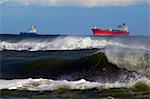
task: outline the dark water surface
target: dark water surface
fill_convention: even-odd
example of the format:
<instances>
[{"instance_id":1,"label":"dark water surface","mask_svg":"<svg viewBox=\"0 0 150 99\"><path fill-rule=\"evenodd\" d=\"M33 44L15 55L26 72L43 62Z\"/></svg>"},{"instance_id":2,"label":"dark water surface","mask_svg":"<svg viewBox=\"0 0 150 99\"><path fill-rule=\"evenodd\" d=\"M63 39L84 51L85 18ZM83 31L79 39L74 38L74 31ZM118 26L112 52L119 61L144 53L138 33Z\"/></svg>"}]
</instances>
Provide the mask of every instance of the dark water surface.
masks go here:
<instances>
[{"instance_id":1,"label":"dark water surface","mask_svg":"<svg viewBox=\"0 0 150 99\"><path fill-rule=\"evenodd\" d=\"M58 98L62 99L67 98L78 99L82 98L86 99L97 98L109 99L113 98L130 99L150 99L150 48L149 44L150 42L149 37L131 36L109 37L87 36L67 36L63 35L43 36L33 36L9 35L0 35L0 48L1 60L0 69L1 73L0 78L0 88L1 98L34 98L38 99L45 98Z\"/></svg>"}]
</instances>

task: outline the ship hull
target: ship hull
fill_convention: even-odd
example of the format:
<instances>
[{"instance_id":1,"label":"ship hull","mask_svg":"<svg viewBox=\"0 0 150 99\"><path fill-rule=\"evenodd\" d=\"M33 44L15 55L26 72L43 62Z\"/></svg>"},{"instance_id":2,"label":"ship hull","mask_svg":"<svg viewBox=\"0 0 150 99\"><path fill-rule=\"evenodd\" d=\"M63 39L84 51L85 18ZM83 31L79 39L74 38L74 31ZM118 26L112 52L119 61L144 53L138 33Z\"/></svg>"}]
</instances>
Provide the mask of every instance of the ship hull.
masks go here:
<instances>
[{"instance_id":1,"label":"ship hull","mask_svg":"<svg viewBox=\"0 0 150 99\"><path fill-rule=\"evenodd\" d=\"M125 35L128 35L130 33L128 32L127 32L116 30L109 31L109 30L96 29L92 29L94 35L107 36L114 36L112 35L117 36L123 35L121 36Z\"/></svg>"},{"instance_id":2,"label":"ship hull","mask_svg":"<svg viewBox=\"0 0 150 99\"><path fill-rule=\"evenodd\" d=\"M20 35L31 36L37 35L37 33L32 33L24 32L20 32Z\"/></svg>"}]
</instances>

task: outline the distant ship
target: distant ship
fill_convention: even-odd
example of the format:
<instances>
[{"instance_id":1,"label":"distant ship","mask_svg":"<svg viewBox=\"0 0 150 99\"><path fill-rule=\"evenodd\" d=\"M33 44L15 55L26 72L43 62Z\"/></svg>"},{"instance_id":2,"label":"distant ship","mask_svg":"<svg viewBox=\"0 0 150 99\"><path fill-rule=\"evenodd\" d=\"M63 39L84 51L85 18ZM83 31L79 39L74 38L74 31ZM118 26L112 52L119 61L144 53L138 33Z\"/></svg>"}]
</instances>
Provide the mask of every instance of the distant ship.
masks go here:
<instances>
[{"instance_id":1,"label":"distant ship","mask_svg":"<svg viewBox=\"0 0 150 99\"><path fill-rule=\"evenodd\" d=\"M32 35L30 36L34 35L37 35L37 30L35 26L33 25L32 24L31 28L29 28L27 32L20 32L20 35L30 35L28 36Z\"/></svg>"},{"instance_id":2,"label":"distant ship","mask_svg":"<svg viewBox=\"0 0 150 99\"><path fill-rule=\"evenodd\" d=\"M92 28L93 33L94 35L107 36L111 36L124 35L128 35L129 34L128 30L128 26L124 23L122 25L118 25L117 28L118 29L110 29L112 28L106 29L100 29L95 26L96 27Z\"/></svg>"}]
</instances>

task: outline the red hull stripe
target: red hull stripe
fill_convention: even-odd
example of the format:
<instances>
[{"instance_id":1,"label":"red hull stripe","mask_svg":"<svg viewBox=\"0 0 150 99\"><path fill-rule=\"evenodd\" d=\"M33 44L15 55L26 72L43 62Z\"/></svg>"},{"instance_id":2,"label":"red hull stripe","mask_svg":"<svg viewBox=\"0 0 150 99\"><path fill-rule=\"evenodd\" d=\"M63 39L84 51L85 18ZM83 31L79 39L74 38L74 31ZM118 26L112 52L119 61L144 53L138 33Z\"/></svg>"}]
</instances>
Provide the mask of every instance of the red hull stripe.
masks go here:
<instances>
[{"instance_id":1,"label":"red hull stripe","mask_svg":"<svg viewBox=\"0 0 150 99\"><path fill-rule=\"evenodd\" d=\"M128 32L120 31L112 31L106 30L96 29L92 29L94 35L101 35L105 36L110 35L128 35L129 33Z\"/></svg>"}]
</instances>

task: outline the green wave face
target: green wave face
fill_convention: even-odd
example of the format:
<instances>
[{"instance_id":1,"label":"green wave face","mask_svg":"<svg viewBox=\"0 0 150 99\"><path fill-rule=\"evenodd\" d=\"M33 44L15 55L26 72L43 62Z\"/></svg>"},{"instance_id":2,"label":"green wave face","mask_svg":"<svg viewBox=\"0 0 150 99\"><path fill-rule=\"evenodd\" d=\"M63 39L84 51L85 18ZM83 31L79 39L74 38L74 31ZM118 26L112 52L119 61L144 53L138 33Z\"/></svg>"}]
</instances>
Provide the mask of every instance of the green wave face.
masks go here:
<instances>
[{"instance_id":1,"label":"green wave face","mask_svg":"<svg viewBox=\"0 0 150 99\"><path fill-rule=\"evenodd\" d=\"M34 56L33 54L32 56L30 52L3 52L2 53L2 57L5 57L5 53L9 53L10 54L6 56L11 56L10 58L12 57L12 61L11 58L10 61L6 60L2 60L2 69L7 69L6 67L11 68L15 68L14 66L16 66L16 68L14 71L14 74L21 75L21 73L25 77L28 75L37 75L35 74L43 75L48 77L52 77L50 75L58 73L56 72L63 73L68 70L68 72L74 70L75 71L92 67L93 69L94 65L97 69L101 64L101 67L104 67L104 64L109 65L113 65L109 63L108 62L104 54L102 53L95 54L89 55L87 54L91 53L90 54L96 51L96 49L93 49L93 51L90 50L76 51L79 52L75 54L78 54L87 51L86 55L77 57L73 56L72 57L74 58L57 57L57 55L54 56L50 55L46 55L49 54L64 53L71 54L76 52L68 51L70 52L53 52L49 53L49 52L46 53L34 52ZM12 55L17 53L20 54L23 54L19 56L18 54L18 58L17 56L14 56ZM5 62L3 61L9 61L7 62ZM48 75L44 75L44 73L46 74ZM8 69L10 70L12 70L13 69ZM16 59L13 58L16 57ZM43 74L40 74L41 72ZM39 71L40 73L38 73ZM3 54L4 53L4 56ZM25 74L27 75L24 75Z\"/></svg>"},{"instance_id":2,"label":"green wave face","mask_svg":"<svg viewBox=\"0 0 150 99\"><path fill-rule=\"evenodd\" d=\"M83 79L83 78L90 81L109 82L119 81L117 80L123 81L128 79L127 76L123 79L119 79L122 77L120 76L127 74L132 76L132 72L126 71L128 70L118 68L117 66L109 62L108 62L107 58L103 52L98 49L91 49L87 50L83 50L69 51L64 51L58 52L60 51L44 52L34 52L34 54L30 52L15 52L11 51L1 52L4 53L11 54L13 58L11 59L14 59L13 53L18 53L18 58L16 56L16 60L14 63L14 60L7 62L4 63L6 64L2 64L2 71L3 71L7 70L7 74L3 72L1 78L9 79L20 78L42 78L55 79L59 79L74 80ZM62 55L66 55L66 53L71 57L64 56ZM73 52L74 56L70 56ZM60 58L60 54L61 52L62 56ZM80 55L81 53L83 54L84 52L84 55ZM22 59L19 57L23 57ZM17 60L19 58L21 60ZM7 60L2 60L5 61Z\"/></svg>"}]
</instances>

